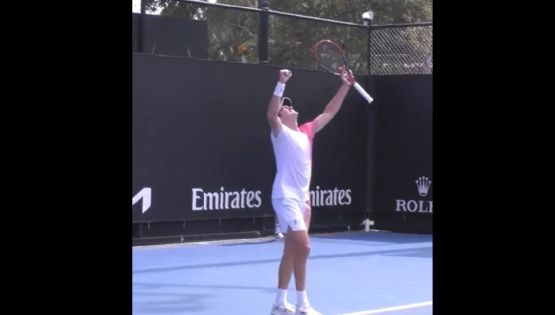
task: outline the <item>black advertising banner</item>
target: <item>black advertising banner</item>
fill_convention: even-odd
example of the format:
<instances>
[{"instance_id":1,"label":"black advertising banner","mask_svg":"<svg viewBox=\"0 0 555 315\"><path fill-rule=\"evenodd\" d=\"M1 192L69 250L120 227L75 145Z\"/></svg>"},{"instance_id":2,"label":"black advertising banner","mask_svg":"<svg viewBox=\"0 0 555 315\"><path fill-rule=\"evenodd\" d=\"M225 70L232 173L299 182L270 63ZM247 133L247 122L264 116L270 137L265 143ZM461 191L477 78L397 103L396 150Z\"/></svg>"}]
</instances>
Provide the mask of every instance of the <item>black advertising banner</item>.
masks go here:
<instances>
[{"instance_id":1,"label":"black advertising banner","mask_svg":"<svg viewBox=\"0 0 555 315\"><path fill-rule=\"evenodd\" d=\"M166 222L192 219L237 218L254 217L272 214L271 189L275 173L275 164L270 137L270 130L266 118L266 109L277 80L279 68L262 65L231 63L139 54L133 54L133 182L132 186L133 206L133 222ZM362 214L366 208L368 105L353 89L348 95L341 110L327 127L318 133L314 141L312 187L313 215L345 212ZM339 79L324 72L308 70L294 70L293 76L287 85L285 96L291 97L299 116L300 125L320 114L341 83Z\"/></svg>"},{"instance_id":2,"label":"black advertising banner","mask_svg":"<svg viewBox=\"0 0 555 315\"><path fill-rule=\"evenodd\" d=\"M433 125L432 118L433 114L432 99L432 75L411 75L409 76L384 76L375 81L376 92L379 96L378 105L375 158L374 199L371 207L377 218L388 219L393 228L402 229L404 225L418 224L427 226L431 232L433 212L433 154L432 137Z\"/></svg>"}]
</instances>

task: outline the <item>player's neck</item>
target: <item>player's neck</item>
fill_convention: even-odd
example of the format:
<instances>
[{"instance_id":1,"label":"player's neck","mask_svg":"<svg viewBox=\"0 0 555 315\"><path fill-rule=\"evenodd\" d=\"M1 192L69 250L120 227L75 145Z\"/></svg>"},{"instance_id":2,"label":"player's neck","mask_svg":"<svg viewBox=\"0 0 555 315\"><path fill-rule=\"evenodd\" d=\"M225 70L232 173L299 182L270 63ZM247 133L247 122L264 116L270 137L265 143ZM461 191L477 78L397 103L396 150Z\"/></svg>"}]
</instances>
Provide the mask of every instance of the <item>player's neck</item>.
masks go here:
<instances>
[{"instance_id":1,"label":"player's neck","mask_svg":"<svg viewBox=\"0 0 555 315\"><path fill-rule=\"evenodd\" d=\"M289 128L296 131L299 131L298 124L296 120L294 121L283 121L284 125L285 125Z\"/></svg>"}]
</instances>

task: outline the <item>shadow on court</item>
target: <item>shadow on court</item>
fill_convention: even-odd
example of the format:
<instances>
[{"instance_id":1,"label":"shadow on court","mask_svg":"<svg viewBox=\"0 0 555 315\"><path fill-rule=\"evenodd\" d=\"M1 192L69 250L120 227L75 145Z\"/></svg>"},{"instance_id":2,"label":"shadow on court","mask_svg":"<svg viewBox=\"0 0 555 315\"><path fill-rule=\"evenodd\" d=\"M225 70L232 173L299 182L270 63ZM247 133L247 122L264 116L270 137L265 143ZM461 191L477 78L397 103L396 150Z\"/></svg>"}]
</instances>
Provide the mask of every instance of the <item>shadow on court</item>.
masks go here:
<instances>
[{"instance_id":1,"label":"shadow on court","mask_svg":"<svg viewBox=\"0 0 555 315\"><path fill-rule=\"evenodd\" d=\"M252 240L164 246L137 247L133 248L133 315L147 314L252 315L268 314L275 297L277 270L283 248L283 241L272 241L266 239ZM432 236L372 231L311 235L312 249L308 264L307 289L310 302L323 314L332 315L369 311L418 303L432 301ZM389 311L384 314L415 315L432 314L432 305L402 310ZM293 279L288 290L288 300L292 303L297 302Z\"/></svg>"}]
</instances>

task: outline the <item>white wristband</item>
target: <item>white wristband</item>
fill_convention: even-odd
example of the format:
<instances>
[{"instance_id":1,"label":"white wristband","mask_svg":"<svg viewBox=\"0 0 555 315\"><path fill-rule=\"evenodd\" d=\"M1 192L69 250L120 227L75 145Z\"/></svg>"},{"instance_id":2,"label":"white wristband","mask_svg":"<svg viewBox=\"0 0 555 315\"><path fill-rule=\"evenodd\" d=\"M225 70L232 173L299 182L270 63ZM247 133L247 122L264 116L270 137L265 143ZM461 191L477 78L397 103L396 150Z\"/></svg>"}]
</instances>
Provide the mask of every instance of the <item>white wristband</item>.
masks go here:
<instances>
[{"instance_id":1,"label":"white wristband","mask_svg":"<svg viewBox=\"0 0 555 315\"><path fill-rule=\"evenodd\" d=\"M280 82L277 82L275 89L273 94L276 96L281 97L283 96L283 93L285 88L285 84Z\"/></svg>"}]
</instances>

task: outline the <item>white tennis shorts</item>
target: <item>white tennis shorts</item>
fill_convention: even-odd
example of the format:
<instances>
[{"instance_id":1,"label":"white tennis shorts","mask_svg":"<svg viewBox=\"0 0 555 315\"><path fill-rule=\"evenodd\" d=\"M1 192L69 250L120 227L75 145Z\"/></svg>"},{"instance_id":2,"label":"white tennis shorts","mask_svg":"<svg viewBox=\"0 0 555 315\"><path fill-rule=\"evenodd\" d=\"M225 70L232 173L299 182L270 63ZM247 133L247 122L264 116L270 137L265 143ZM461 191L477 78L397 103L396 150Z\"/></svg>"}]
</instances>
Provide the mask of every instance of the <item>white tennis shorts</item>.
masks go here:
<instances>
[{"instance_id":1,"label":"white tennis shorts","mask_svg":"<svg viewBox=\"0 0 555 315\"><path fill-rule=\"evenodd\" d=\"M306 202L301 202L294 199L282 198L272 199L272 204L275 212L277 216L280 229L281 233L287 233L289 226L292 231L307 230L303 215L308 209Z\"/></svg>"}]
</instances>

